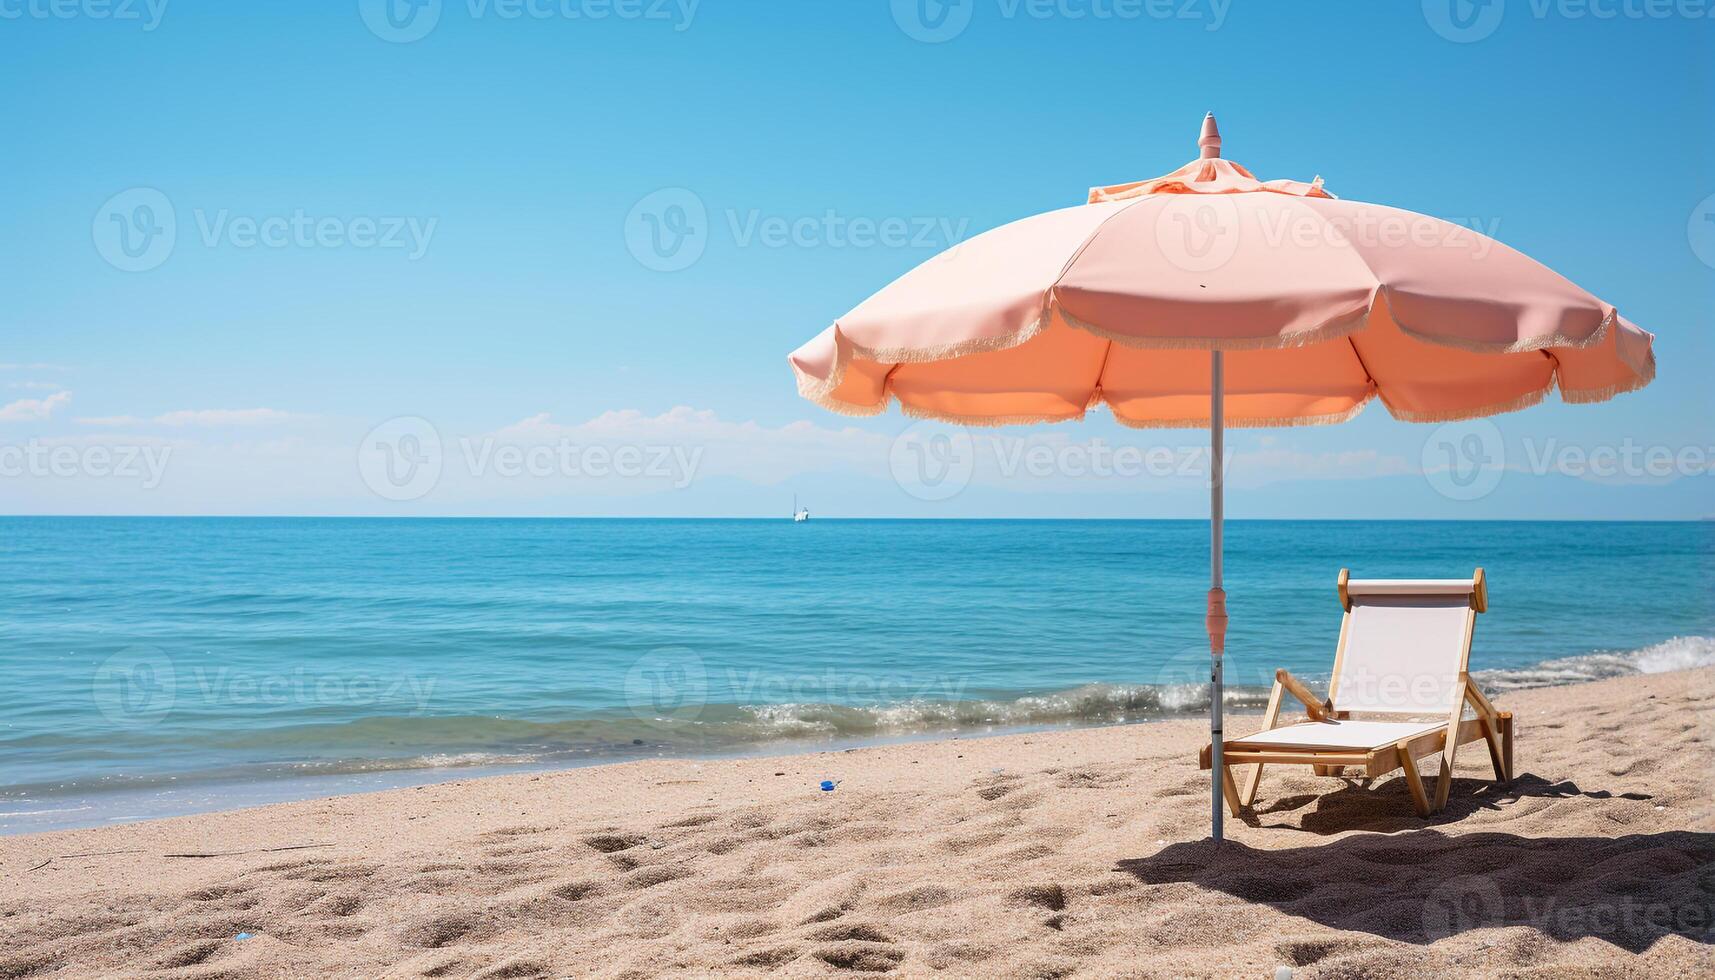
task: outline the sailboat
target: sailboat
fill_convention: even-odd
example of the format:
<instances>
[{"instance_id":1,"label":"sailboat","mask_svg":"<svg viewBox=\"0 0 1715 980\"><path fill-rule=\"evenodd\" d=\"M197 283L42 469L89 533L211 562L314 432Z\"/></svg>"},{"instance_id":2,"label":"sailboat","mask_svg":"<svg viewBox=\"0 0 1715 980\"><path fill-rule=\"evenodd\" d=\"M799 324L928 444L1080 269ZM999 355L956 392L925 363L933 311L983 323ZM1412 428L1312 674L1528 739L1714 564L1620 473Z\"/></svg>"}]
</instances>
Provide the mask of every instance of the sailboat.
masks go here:
<instances>
[{"instance_id":1,"label":"sailboat","mask_svg":"<svg viewBox=\"0 0 1715 980\"><path fill-rule=\"evenodd\" d=\"M801 523L809 520L810 514L808 510L799 507L796 495L794 495L792 517L793 523Z\"/></svg>"}]
</instances>

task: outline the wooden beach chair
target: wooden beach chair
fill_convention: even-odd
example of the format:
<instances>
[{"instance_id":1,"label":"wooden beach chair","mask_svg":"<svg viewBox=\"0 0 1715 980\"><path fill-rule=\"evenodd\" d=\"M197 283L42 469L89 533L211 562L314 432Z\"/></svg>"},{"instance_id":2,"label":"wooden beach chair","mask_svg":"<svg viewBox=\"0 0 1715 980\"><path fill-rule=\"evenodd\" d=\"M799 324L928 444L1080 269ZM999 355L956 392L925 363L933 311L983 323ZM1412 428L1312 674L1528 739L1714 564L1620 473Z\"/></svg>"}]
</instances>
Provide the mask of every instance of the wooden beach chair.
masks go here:
<instances>
[{"instance_id":1,"label":"wooden beach chair","mask_svg":"<svg viewBox=\"0 0 1715 980\"><path fill-rule=\"evenodd\" d=\"M1427 816L1441 809L1447 801L1457 747L1478 740L1486 741L1496 780L1504 785L1512 779L1512 713L1497 711L1467 673L1476 616L1488 607L1484 570L1477 568L1472 578L1449 580L1353 580L1345 568L1338 575L1338 598L1345 609L1327 698L1319 701L1304 684L1283 669L1277 671L1261 732L1223 742L1223 783L1226 802L1235 816L1254 801L1264 764L1309 764L1320 775L1342 775L1349 766L1371 780L1402 768L1418 815ZM1432 800L1417 769L1417 759L1438 754L1441 760ZM1287 694L1303 703L1308 717L1304 721L1282 722L1282 706ZM1242 790L1234 782L1232 766L1249 766ZM1203 747L1200 767L1210 769L1211 750Z\"/></svg>"}]
</instances>

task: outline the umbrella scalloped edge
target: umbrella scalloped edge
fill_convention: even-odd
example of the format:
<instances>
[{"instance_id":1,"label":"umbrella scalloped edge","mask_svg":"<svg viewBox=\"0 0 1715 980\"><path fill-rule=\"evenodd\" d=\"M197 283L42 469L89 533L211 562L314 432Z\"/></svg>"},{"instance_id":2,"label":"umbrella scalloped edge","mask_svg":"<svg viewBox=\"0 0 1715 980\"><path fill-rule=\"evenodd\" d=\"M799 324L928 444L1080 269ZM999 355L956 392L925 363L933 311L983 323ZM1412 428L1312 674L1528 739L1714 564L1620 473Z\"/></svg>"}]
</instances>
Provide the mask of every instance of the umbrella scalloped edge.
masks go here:
<instances>
[{"instance_id":1,"label":"umbrella scalloped edge","mask_svg":"<svg viewBox=\"0 0 1715 980\"><path fill-rule=\"evenodd\" d=\"M1367 307L1358 313L1338 316L1315 328L1280 337L1225 339L1194 337L1140 337L1109 330L1069 314L1055 299L1052 287L1045 293L1042 311L1025 326L1009 334L926 348L867 349L848 339L835 324L831 332L835 350L831 371L825 381L808 374L789 359L800 395L826 409L846 416L867 417L884 414L895 397L885 381L880 399L870 405L833 398L854 359L883 364L925 363L1018 347L1045 331L1056 314L1069 326L1121 345L1142 349L1257 350L1290 348L1335 340L1363 331L1381 297L1389 319L1400 332L1420 342L1484 354L1504 354L1587 348L1601 344L1618 325L1617 311L1609 306L1598 329L1585 339L1575 339L1558 333L1507 344L1482 344L1416 330L1398 321L1385 301L1386 286L1377 286ZM1465 409L1425 413L1407 411L1382 400L1396 420L1418 423L1441 423L1515 412L1539 404L1557 387L1564 402L1571 404L1597 403L1649 385L1656 375L1653 345L1646 347L1643 363L1626 362L1635 377L1612 385L1585 389L1568 389L1561 384L1558 361L1546 385L1500 403ZM940 412L900 402L901 412L909 417L942 421L965 426L1013 426L1083 420L1088 410L1105 402L1098 386L1083 411L1061 415L1019 415L969 416ZM1227 416L1225 426L1233 428L1265 428L1337 424L1355 418L1379 392L1372 381L1368 395L1347 410L1317 415L1274 417ZM1210 419L1131 419L1115 414L1116 421L1130 428L1208 428Z\"/></svg>"}]
</instances>

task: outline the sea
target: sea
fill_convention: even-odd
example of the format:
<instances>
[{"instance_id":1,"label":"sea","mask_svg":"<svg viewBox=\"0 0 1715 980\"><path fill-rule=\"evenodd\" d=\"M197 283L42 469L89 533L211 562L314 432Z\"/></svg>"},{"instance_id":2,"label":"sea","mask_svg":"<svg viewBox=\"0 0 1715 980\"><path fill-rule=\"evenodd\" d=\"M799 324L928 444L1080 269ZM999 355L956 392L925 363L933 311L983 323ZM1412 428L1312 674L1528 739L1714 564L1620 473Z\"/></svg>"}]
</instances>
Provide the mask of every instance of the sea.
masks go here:
<instances>
[{"instance_id":1,"label":"sea","mask_svg":"<svg viewBox=\"0 0 1715 980\"><path fill-rule=\"evenodd\" d=\"M1204 715L1209 705L1207 642L1202 630L1210 532L1202 521L79 518L0 518L0 833L36 832L512 772L659 758L701 760L1007 732L1130 724ZM1715 664L1715 523L1257 521L1226 526L1225 580L1231 620L1225 669L1229 710L1259 709L1276 666L1325 684L1339 629L1336 573L1347 566L1355 577L1463 577L1485 567L1491 607L1478 621L1471 665L1493 698L1521 688Z\"/></svg>"}]
</instances>

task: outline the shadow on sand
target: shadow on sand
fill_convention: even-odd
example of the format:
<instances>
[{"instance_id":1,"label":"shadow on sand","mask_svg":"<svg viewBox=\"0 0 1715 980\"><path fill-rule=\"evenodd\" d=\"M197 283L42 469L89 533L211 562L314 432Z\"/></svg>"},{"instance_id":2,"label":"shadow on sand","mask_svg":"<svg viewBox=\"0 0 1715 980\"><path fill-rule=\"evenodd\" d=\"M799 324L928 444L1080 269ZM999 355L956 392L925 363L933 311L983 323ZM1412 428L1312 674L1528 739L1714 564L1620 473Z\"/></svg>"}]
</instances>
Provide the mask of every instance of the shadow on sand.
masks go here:
<instances>
[{"instance_id":1,"label":"shadow on sand","mask_svg":"<svg viewBox=\"0 0 1715 980\"><path fill-rule=\"evenodd\" d=\"M1479 833L1450 836L1434 830L1420 829L1386 835L1356 834L1315 846L1264 851L1229 841L1217 847L1209 841L1170 845L1151 857L1119 861L1118 869L1151 884L1190 883L1333 927L1419 944L1482 928L1526 925L1559 942L1595 937L1636 953L1673 934L1707 946L1715 941L1715 834L1679 832L1613 837L1526 838L1504 833Z\"/></svg>"},{"instance_id":2,"label":"shadow on sand","mask_svg":"<svg viewBox=\"0 0 1715 980\"><path fill-rule=\"evenodd\" d=\"M1269 798L1267 774L1253 809L1239 819L1251 826L1269 826L1269 816L1299 811L1314 805L1315 810L1299 815L1289 829L1323 835L1343 833L1358 829L1381 832L1393 832L1457 822L1481 811L1500 811L1509 805L1528 799L1651 800L1649 795L1638 793L1612 794L1606 791L1587 791L1570 781L1552 783L1531 774L1520 774L1506 787L1480 778L1454 778L1445 808L1427 819L1416 816L1401 776L1389 777L1366 787L1358 780L1348 778L1346 786L1329 792ZM1433 776L1425 777L1433 792Z\"/></svg>"}]
</instances>

